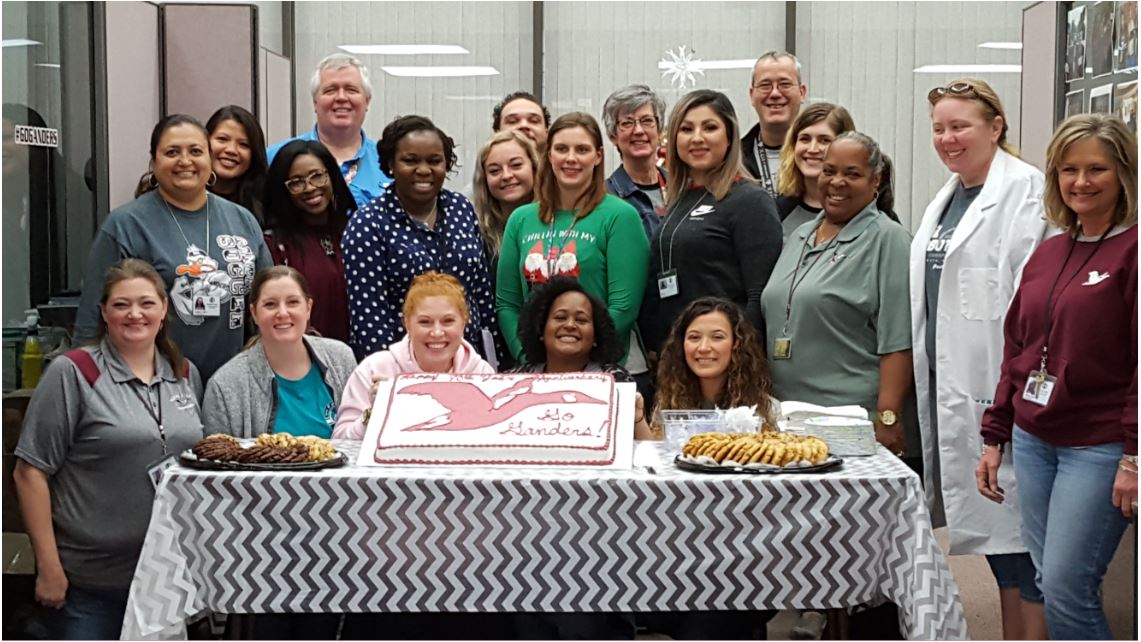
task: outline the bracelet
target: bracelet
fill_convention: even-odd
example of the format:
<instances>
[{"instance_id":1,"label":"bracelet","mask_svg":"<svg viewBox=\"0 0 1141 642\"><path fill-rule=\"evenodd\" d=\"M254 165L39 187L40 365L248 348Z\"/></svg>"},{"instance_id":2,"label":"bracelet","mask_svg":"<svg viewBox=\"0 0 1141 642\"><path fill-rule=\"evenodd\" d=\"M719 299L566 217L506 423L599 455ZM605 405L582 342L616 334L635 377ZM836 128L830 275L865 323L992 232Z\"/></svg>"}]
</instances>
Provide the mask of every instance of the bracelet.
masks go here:
<instances>
[{"instance_id":1,"label":"bracelet","mask_svg":"<svg viewBox=\"0 0 1141 642\"><path fill-rule=\"evenodd\" d=\"M1138 458L1137 455L1133 455L1123 454L1121 460L1137 466L1138 462Z\"/></svg>"},{"instance_id":2,"label":"bracelet","mask_svg":"<svg viewBox=\"0 0 1141 642\"><path fill-rule=\"evenodd\" d=\"M1137 474L1138 470L1136 464L1132 464L1127 461L1123 459L1119 463L1119 469L1130 473Z\"/></svg>"},{"instance_id":3,"label":"bracelet","mask_svg":"<svg viewBox=\"0 0 1141 642\"><path fill-rule=\"evenodd\" d=\"M998 450L1001 456L1004 451L1004 444L1000 443L984 443L980 451L980 455L985 455L988 448L994 448Z\"/></svg>"}]
</instances>

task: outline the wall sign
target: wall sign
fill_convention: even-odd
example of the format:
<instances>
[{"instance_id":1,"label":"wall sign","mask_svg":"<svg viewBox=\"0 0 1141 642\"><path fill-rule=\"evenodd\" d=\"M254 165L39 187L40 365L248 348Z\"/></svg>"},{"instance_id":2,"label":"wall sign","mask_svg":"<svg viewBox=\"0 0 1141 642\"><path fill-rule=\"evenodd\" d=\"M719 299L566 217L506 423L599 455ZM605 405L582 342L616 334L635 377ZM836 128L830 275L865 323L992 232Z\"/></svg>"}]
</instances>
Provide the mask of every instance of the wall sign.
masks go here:
<instances>
[{"instance_id":1,"label":"wall sign","mask_svg":"<svg viewBox=\"0 0 1141 642\"><path fill-rule=\"evenodd\" d=\"M48 147L55 148L59 147L59 133L57 129L19 125L15 125L14 130L14 142L19 145Z\"/></svg>"}]
</instances>

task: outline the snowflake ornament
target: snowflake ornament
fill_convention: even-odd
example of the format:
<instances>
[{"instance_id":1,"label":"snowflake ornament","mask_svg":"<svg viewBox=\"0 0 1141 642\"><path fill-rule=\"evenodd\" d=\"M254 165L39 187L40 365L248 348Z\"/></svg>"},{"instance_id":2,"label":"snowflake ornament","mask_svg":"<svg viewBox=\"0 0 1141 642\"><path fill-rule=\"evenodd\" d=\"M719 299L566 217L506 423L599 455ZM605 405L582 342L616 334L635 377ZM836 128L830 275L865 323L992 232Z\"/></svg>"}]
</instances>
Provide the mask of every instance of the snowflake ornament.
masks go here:
<instances>
[{"instance_id":1,"label":"snowflake ornament","mask_svg":"<svg viewBox=\"0 0 1141 642\"><path fill-rule=\"evenodd\" d=\"M704 76L704 72L700 64L701 60L696 58L693 51L686 52L686 45L680 45L676 53L672 50L667 50L664 57L658 64L659 69L662 70L662 77L667 79L679 90L685 89L687 85L696 85L695 73Z\"/></svg>"}]
</instances>

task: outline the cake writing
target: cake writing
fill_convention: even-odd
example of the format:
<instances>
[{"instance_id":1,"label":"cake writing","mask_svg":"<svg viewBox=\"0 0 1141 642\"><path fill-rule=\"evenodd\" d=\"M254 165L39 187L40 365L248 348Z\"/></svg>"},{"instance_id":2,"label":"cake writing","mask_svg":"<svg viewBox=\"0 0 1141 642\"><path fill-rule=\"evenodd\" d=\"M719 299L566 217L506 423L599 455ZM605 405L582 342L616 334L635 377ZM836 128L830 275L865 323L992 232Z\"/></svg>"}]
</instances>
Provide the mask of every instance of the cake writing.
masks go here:
<instances>
[{"instance_id":1,"label":"cake writing","mask_svg":"<svg viewBox=\"0 0 1141 642\"><path fill-rule=\"evenodd\" d=\"M462 381L432 381L409 385L401 389L397 395L422 395L430 397L446 411L430 419L405 427L401 431L462 431L483 429L506 421L527 409L538 405L561 403L584 404L607 404L608 402L577 391L565 390L537 393L532 391L530 382L523 382L489 397L476 385Z\"/></svg>"},{"instance_id":2,"label":"cake writing","mask_svg":"<svg viewBox=\"0 0 1141 642\"><path fill-rule=\"evenodd\" d=\"M498 434L505 435L514 435L522 437L562 436L591 437L595 436L594 430L588 426L573 426L568 424L574 420L574 414L570 412L560 413L558 408L549 409L537 418L537 422L548 422L548 425L528 425L522 420L511 422ZM599 427L598 434L603 436L609 423L608 421ZM549 424L554 421L554 425Z\"/></svg>"}]
</instances>

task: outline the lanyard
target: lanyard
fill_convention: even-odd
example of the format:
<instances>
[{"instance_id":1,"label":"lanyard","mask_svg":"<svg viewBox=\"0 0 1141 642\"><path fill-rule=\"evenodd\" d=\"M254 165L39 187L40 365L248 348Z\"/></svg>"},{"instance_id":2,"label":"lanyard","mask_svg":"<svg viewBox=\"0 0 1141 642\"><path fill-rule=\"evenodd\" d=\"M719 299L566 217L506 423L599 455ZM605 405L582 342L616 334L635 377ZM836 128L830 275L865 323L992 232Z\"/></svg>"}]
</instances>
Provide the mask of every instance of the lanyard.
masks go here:
<instances>
[{"instance_id":1,"label":"lanyard","mask_svg":"<svg viewBox=\"0 0 1141 642\"><path fill-rule=\"evenodd\" d=\"M802 244L799 257L791 279L786 304L786 319L781 333L787 335L791 315L793 296L796 290L820 259L835 242L839 235L839 230L828 242L825 246L816 256L812 262L798 280L799 269L804 260L805 251L808 245L807 243ZM822 222L815 227L811 233L814 237L822 224Z\"/></svg>"},{"instance_id":2,"label":"lanyard","mask_svg":"<svg viewBox=\"0 0 1141 642\"><path fill-rule=\"evenodd\" d=\"M209 256L210 227L209 218L210 201L207 193L206 210L205 216L206 222L206 242L202 249ZM177 219L174 215L168 203L160 195L159 197L165 205L169 215L175 223L181 234L188 249L191 244Z\"/></svg>"},{"instance_id":3,"label":"lanyard","mask_svg":"<svg viewBox=\"0 0 1141 642\"><path fill-rule=\"evenodd\" d=\"M1112 224L1098 239L1093 249L1081 263L1061 288L1056 297L1054 297L1054 291L1078 243L1076 239L1071 239L1071 243L1065 259L1054 280L1049 291L1046 302L1044 329L1044 339L1040 364L1040 372L1045 373L1047 364L1048 346L1053 320L1053 314L1058 300L1076 277L1097 252L1113 227Z\"/></svg>"},{"instance_id":4,"label":"lanyard","mask_svg":"<svg viewBox=\"0 0 1141 642\"><path fill-rule=\"evenodd\" d=\"M659 245L659 258L663 272L668 271L672 268L672 259L673 255L674 239L678 230L692 215L702 204L709 192L705 191L695 204L676 225L672 231L670 236L669 243L668 264L661 245ZM662 236L664 236L665 231L678 209L676 206L667 216L662 226L661 231Z\"/></svg>"},{"instance_id":5,"label":"lanyard","mask_svg":"<svg viewBox=\"0 0 1141 642\"><path fill-rule=\"evenodd\" d=\"M557 246L554 244L555 236L555 225L557 217L557 212L553 213L547 236L547 274L549 278L555 275L555 268L560 254L565 248L566 242L571 232L581 217L575 214L568 228L560 233Z\"/></svg>"},{"instance_id":6,"label":"lanyard","mask_svg":"<svg viewBox=\"0 0 1141 642\"><path fill-rule=\"evenodd\" d=\"M166 436L162 418L162 385L161 381L157 384L158 388L157 392L158 396L157 413L152 404L148 402L133 384L129 384L132 391L157 425L158 430L162 446L162 456L166 457L168 453Z\"/></svg>"},{"instance_id":7,"label":"lanyard","mask_svg":"<svg viewBox=\"0 0 1141 642\"><path fill-rule=\"evenodd\" d=\"M771 197L776 198L777 195L769 166L767 162L767 151L759 135L754 150L754 156L761 174L760 178L762 186Z\"/></svg>"}]
</instances>

